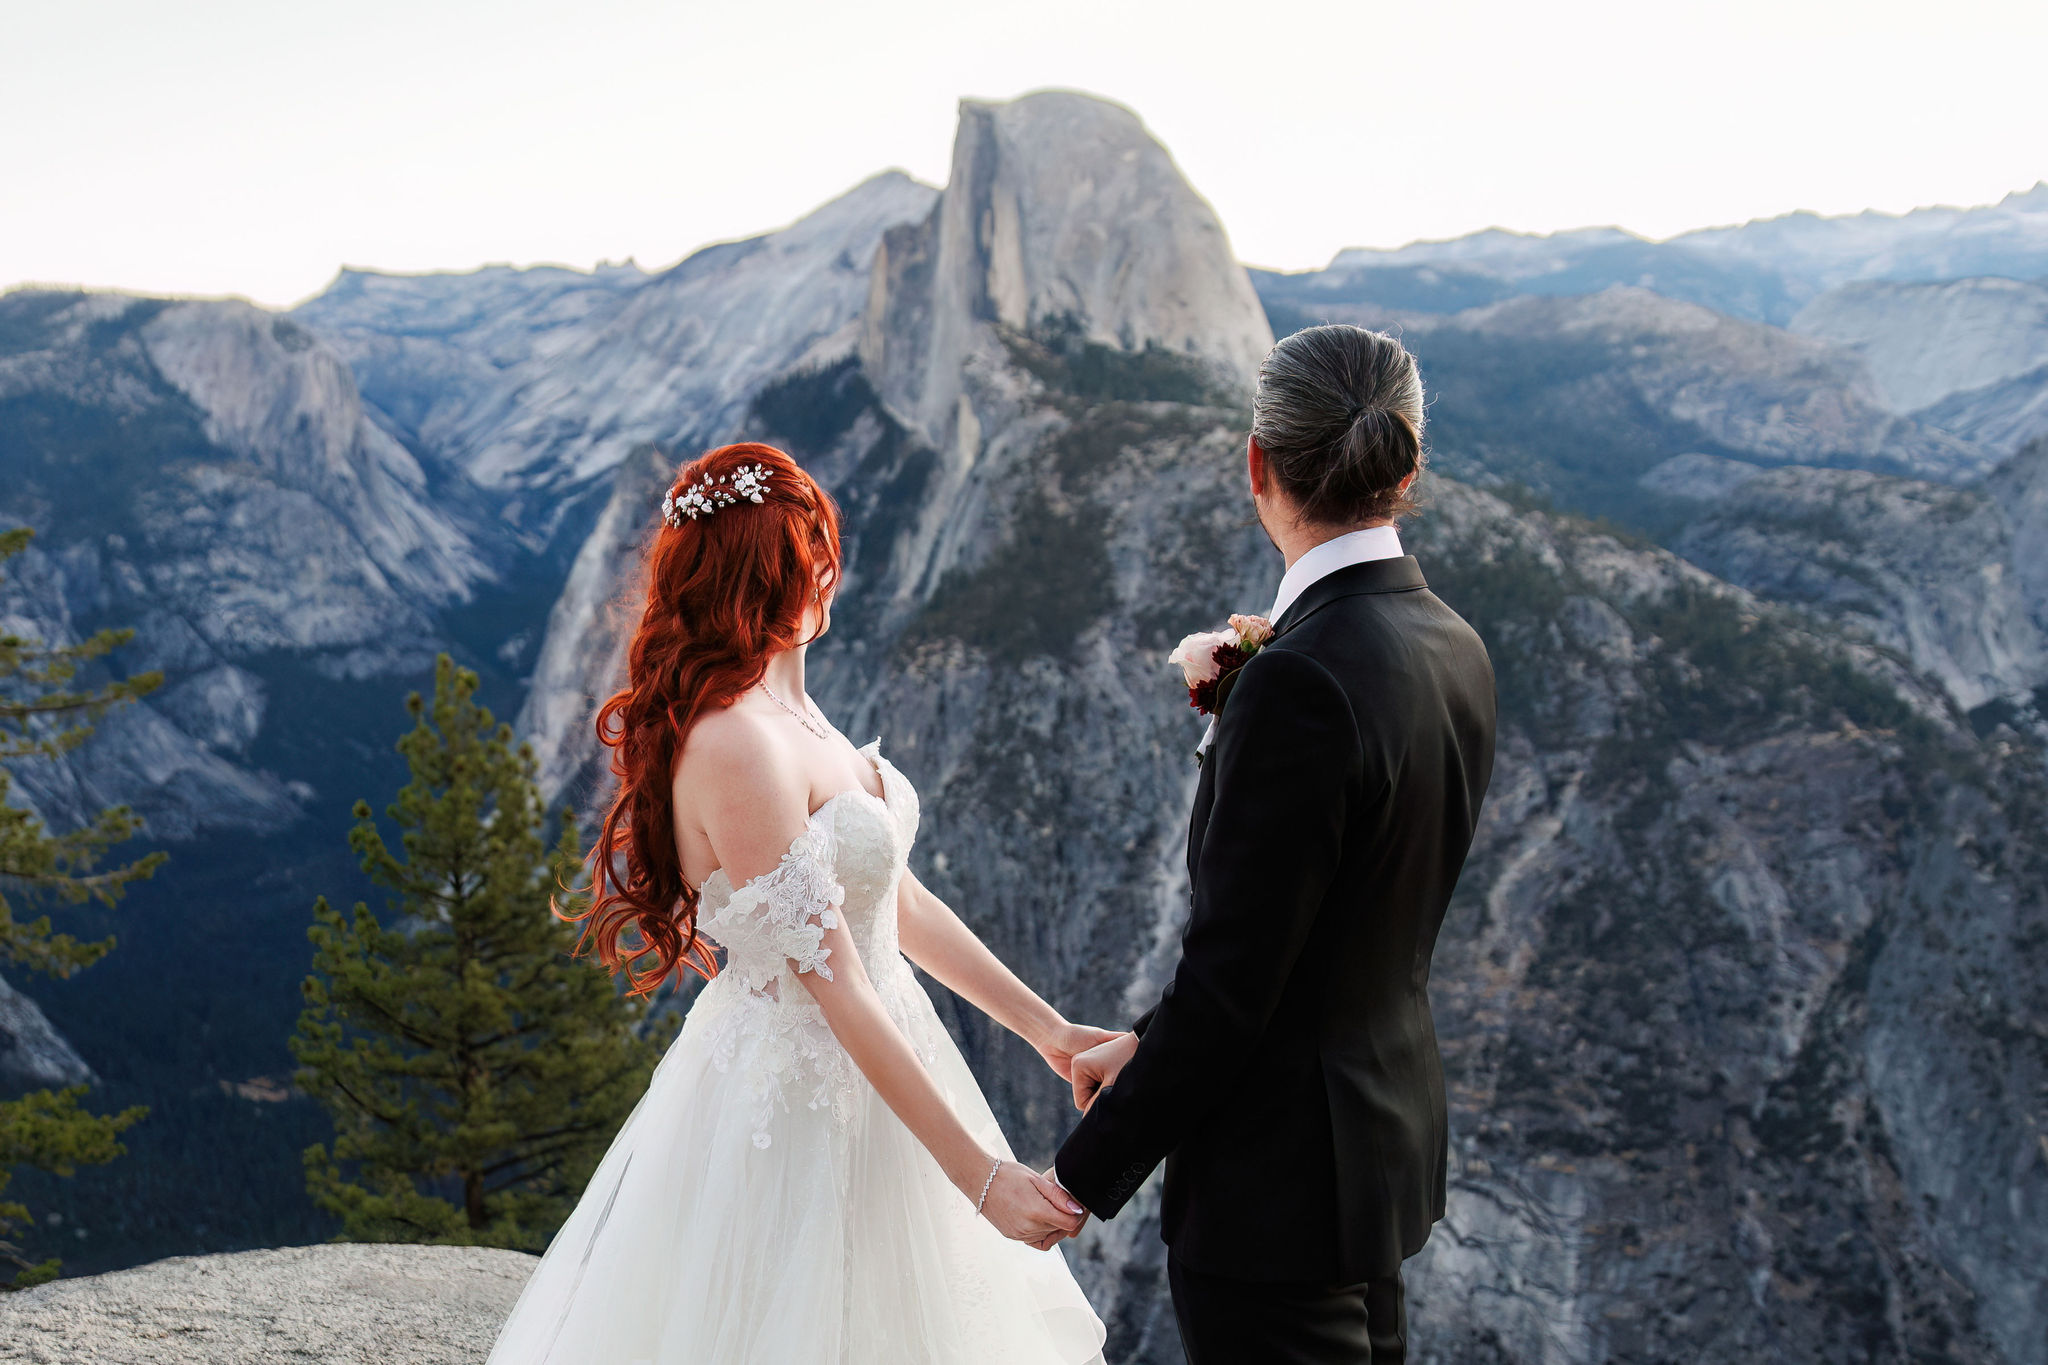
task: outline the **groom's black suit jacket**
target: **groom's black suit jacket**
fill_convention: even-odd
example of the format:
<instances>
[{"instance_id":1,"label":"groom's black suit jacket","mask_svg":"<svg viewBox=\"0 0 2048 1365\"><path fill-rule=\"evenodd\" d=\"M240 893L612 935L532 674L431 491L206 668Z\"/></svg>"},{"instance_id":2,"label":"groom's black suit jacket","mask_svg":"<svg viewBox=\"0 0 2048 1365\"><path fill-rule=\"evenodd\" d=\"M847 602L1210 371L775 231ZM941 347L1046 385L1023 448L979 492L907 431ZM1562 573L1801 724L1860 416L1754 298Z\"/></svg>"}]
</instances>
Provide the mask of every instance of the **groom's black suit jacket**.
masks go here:
<instances>
[{"instance_id":1,"label":"groom's black suit jacket","mask_svg":"<svg viewBox=\"0 0 2048 1365\"><path fill-rule=\"evenodd\" d=\"M1189 831L1190 914L1177 969L1158 1004L1135 1025L1141 1043L1114 1085L1102 1091L1057 1155L1058 1178L1095 1215L1113 1218L1159 1161L1166 1159L1161 1232L1177 1258L1199 1272L1250 1280L1352 1283L1393 1274L1444 1214L1448 1142L1444 1086L1427 993L1433 945L1472 838L1493 760L1496 688L1479 636L1429 590L1412 556L1353 564L1312 583L1275 624L1279 635L1236 674L1199 779Z\"/></svg>"}]
</instances>

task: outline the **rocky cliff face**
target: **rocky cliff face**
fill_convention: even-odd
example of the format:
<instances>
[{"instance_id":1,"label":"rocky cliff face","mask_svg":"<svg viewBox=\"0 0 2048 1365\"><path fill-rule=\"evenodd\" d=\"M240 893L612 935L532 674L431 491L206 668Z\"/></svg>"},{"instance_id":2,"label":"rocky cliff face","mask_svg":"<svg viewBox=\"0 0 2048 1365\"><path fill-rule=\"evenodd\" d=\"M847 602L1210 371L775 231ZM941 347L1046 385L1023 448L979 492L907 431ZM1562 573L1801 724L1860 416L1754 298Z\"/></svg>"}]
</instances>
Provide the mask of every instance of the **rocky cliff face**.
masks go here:
<instances>
[{"instance_id":1,"label":"rocky cliff face","mask_svg":"<svg viewBox=\"0 0 2048 1365\"><path fill-rule=\"evenodd\" d=\"M687 449L734 425L750 393L766 376L795 365L827 363L849 351L866 297L874 246L887 228L923 216L934 192L896 172L877 176L781 232L705 249L637 290L602 325L582 330L572 343L513 370L467 421L447 436L439 452L484 487L531 495L511 509L517 521L551 526L558 495L611 470L638 444L653 441L668 449Z\"/></svg>"},{"instance_id":2,"label":"rocky cliff face","mask_svg":"<svg viewBox=\"0 0 2048 1365\"><path fill-rule=\"evenodd\" d=\"M464 273L398 276L345 268L328 289L296 310L292 316L317 332L348 361L365 395L402 436L432 450L447 447L476 417L476 405L495 394L524 363L548 359L612 317L650 277L631 263L584 272L555 268L514 269L498 265Z\"/></svg>"},{"instance_id":3,"label":"rocky cliff face","mask_svg":"<svg viewBox=\"0 0 2048 1365\"><path fill-rule=\"evenodd\" d=\"M1883 409L1862 373L1832 350L1764 326L1742 322L1640 290L1617 289L1582 298L1513 301L1427 325L1408 325L1420 353L1439 326L1518 344L1556 347L1628 359L1606 371L1623 395L1671 421L1695 427L1705 442L1774 463L1795 461L1891 468L1945 481L1967 482L1996 461L1961 440L1896 419Z\"/></svg>"},{"instance_id":4,"label":"rocky cliff face","mask_svg":"<svg viewBox=\"0 0 2048 1365\"><path fill-rule=\"evenodd\" d=\"M0 1093L91 1083L96 1078L90 1068L71 1045L51 1024L35 1002L12 988L4 979L0 979Z\"/></svg>"},{"instance_id":5,"label":"rocky cliff face","mask_svg":"<svg viewBox=\"0 0 2048 1365\"><path fill-rule=\"evenodd\" d=\"M1415 538L1444 595L1479 624L1502 671L1507 738L1481 838L1440 946L1433 986L1461 1113L1458 1197L1418 1268L1423 1322L1436 1324L1439 1359L1460 1360L2040 1358L2032 1209L2048 1174L2024 1148L2040 1070L2038 972L2044 908L2037 889L2040 749L2014 736L1984 751L1934 694L1882 655L1844 645L1666 555L1632 547L1555 517L1449 495ZM1950 1204L1967 1149L1998 1150L1962 1209ZM1978 1008L2014 1021L2020 1038L1968 1022ZM1946 1055L1955 1061L1935 1093L1919 1092Z\"/></svg>"},{"instance_id":6,"label":"rocky cliff face","mask_svg":"<svg viewBox=\"0 0 2048 1365\"><path fill-rule=\"evenodd\" d=\"M868 291L870 262L884 230L923 218L935 192L896 171L876 176L783 230L702 249L671 269L651 276L628 264L593 271L489 269L460 275L388 276L352 271L294 313L355 363L367 393L407 437L479 488L512 525L546 539L578 498L643 442L687 450L732 427L763 378L795 365L831 363L851 350Z\"/></svg>"},{"instance_id":7,"label":"rocky cliff face","mask_svg":"<svg viewBox=\"0 0 2048 1365\"><path fill-rule=\"evenodd\" d=\"M1907 657L1966 711L2034 710L2036 691L2048 683L2048 599L2033 549L2044 533L2038 524L2043 483L2048 480L2048 446L2037 445L2013 459L1980 489L1962 489L1862 472L1791 467L1769 471L1700 455L1678 457L1645 477L1655 489L1695 500L1700 511L1671 542L1684 557L1765 597L1806 606Z\"/></svg>"},{"instance_id":8,"label":"rocky cliff face","mask_svg":"<svg viewBox=\"0 0 2048 1365\"><path fill-rule=\"evenodd\" d=\"M517 731L535 747L541 790L554 800L569 795L574 805L588 809L595 783L606 767L592 727L596 707L623 679L626 643L637 620L634 599L638 553L644 546L650 522L649 508L657 509L674 476L676 462L655 446L645 444L615 470L606 504L590 534L582 542L562 591L548 613L531 686L517 722Z\"/></svg>"},{"instance_id":9,"label":"rocky cliff face","mask_svg":"<svg viewBox=\"0 0 2048 1365\"><path fill-rule=\"evenodd\" d=\"M1886 404L1895 412L1910 413L1965 391L2016 378L2048 361L2048 286L2004 278L1976 278L1944 283L1859 282L1836 289L1806 305L1789 323L1790 330L1848 347L1864 359Z\"/></svg>"},{"instance_id":10,"label":"rocky cliff face","mask_svg":"<svg viewBox=\"0 0 2048 1365\"><path fill-rule=\"evenodd\" d=\"M1921 419L1974 441L1993 451L2014 450L2048 432L2048 363L2015 377L1951 395L1922 411Z\"/></svg>"},{"instance_id":11,"label":"rocky cliff face","mask_svg":"<svg viewBox=\"0 0 2048 1365\"><path fill-rule=\"evenodd\" d=\"M1128 111L1080 96L1053 91L1003 105L964 102L948 188L926 222L891 233L874 274L861 358L888 406L937 448L976 440L970 427L961 435L959 409L967 354L995 332L1205 360L1228 384L1248 382L1272 339L1265 317L1213 213L1179 174L1167 153Z\"/></svg>"},{"instance_id":12,"label":"rocky cliff face","mask_svg":"<svg viewBox=\"0 0 2048 1365\"><path fill-rule=\"evenodd\" d=\"M0 492L0 516L39 531L28 552L9 563L0 601L28 635L74 641L102 623L134 624L138 635L118 659L124 670L165 669L168 683L156 697L108 716L94 742L62 762L23 764L22 787L46 817L65 824L102 805L127 801L145 814L155 837L184 838L206 828L275 829L294 818L300 799L289 780L243 762L272 698L252 662L282 653L333 679L396 673L430 653L439 639L435 612L463 603L492 572L465 526L452 516L414 455L369 418L345 363L297 324L239 303L173 303L124 296L19 292L0 298L0 455L10 475Z\"/></svg>"}]
</instances>

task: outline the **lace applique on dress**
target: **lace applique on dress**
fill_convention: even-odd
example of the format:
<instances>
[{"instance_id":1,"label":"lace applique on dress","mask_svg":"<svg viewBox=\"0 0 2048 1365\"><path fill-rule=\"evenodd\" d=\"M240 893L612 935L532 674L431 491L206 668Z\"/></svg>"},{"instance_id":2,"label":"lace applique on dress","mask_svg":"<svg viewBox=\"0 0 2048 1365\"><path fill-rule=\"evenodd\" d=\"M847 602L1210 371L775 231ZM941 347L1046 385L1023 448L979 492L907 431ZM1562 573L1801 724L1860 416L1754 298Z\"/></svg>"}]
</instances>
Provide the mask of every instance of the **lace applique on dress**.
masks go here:
<instances>
[{"instance_id":1,"label":"lace applique on dress","mask_svg":"<svg viewBox=\"0 0 2048 1365\"><path fill-rule=\"evenodd\" d=\"M845 893L830 864L830 833L814 823L795 839L776 867L741 886L700 926L728 952L724 970L735 973L756 994L766 993L792 962L799 973L813 971L826 980L834 979L827 961L833 951L821 945L825 931L837 927Z\"/></svg>"},{"instance_id":2,"label":"lace applique on dress","mask_svg":"<svg viewBox=\"0 0 2048 1365\"><path fill-rule=\"evenodd\" d=\"M730 1071L745 1048L744 1071L754 1148L770 1148L775 1113L791 1111L793 1103L828 1113L843 1127L854 1111L862 1079L855 1064L836 1040L822 1014L813 1002L784 1006L772 996L749 994L716 1018L711 1039L711 1063L720 1072Z\"/></svg>"},{"instance_id":3,"label":"lace applique on dress","mask_svg":"<svg viewBox=\"0 0 2048 1365\"><path fill-rule=\"evenodd\" d=\"M753 1107L753 1146L764 1149L772 1144L769 1128L776 1110L788 1111L793 1099L813 1109L830 1109L840 1118L851 1112L858 1074L807 991L785 979L792 968L833 980L824 933L839 926L847 894L834 865L834 832L815 818L772 869L740 886L700 922L700 928L727 952L720 978L731 977L745 989L716 1020L711 1059L721 1072L729 1068L744 1045Z\"/></svg>"}]
</instances>

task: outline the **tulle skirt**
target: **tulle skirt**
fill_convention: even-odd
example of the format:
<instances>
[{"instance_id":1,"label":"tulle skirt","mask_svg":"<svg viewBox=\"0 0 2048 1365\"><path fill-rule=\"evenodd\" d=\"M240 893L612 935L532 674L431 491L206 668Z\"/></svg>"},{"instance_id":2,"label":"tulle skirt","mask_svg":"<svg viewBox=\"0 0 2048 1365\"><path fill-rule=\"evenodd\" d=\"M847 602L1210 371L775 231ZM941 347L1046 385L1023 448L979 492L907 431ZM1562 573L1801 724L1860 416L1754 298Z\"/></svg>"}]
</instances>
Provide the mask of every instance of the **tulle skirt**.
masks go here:
<instances>
[{"instance_id":1,"label":"tulle skirt","mask_svg":"<svg viewBox=\"0 0 2048 1365\"><path fill-rule=\"evenodd\" d=\"M549 1247L499 1335L489 1365L1099 1365L1105 1333L1057 1249L1042 1252L1005 1238L974 1211L927 1152L838 1050L809 999L764 1000L724 976L706 988L572 1213ZM963 1122L991 1152L1011 1153L986 1100L922 990L900 959L876 981L890 1007Z\"/></svg>"}]
</instances>

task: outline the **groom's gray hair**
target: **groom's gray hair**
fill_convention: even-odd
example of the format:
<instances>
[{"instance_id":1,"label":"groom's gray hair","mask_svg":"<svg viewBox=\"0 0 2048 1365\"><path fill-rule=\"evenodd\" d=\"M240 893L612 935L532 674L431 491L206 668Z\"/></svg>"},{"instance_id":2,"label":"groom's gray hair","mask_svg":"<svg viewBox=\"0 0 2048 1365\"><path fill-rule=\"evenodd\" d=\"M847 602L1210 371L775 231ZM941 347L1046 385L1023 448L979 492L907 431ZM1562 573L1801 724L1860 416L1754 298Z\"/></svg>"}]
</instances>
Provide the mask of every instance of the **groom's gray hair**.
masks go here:
<instances>
[{"instance_id":1,"label":"groom's gray hair","mask_svg":"<svg viewBox=\"0 0 2048 1365\"><path fill-rule=\"evenodd\" d=\"M1423 468L1424 394L1414 357L1393 336L1346 324L1324 324L1293 333L1275 344L1261 363L1254 400L1252 431L1279 485L1299 507L1304 520L1325 526L1400 518L1416 510L1416 500L1398 490L1402 478Z\"/></svg>"}]
</instances>

